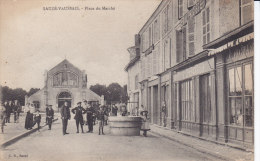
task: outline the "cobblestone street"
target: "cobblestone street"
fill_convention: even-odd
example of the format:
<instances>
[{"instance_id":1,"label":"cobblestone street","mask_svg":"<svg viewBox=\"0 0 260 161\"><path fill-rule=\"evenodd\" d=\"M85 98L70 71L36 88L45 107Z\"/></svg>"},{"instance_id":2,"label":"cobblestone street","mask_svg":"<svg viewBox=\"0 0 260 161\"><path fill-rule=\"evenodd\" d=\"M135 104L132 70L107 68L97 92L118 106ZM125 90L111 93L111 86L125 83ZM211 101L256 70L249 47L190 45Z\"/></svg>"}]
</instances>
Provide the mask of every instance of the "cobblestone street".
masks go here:
<instances>
[{"instance_id":1,"label":"cobblestone street","mask_svg":"<svg viewBox=\"0 0 260 161\"><path fill-rule=\"evenodd\" d=\"M128 160L179 160L216 160L216 158L212 158L204 154L175 142L171 141L167 139L149 134L148 137L138 136L134 137L120 136L113 136L109 135L108 125L105 128L105 135L97 135L97 126L94 126L94 133L81 133L77 134L74 120L69 121L68 129L69 135L62 136L61 124L61 120L59 120L55 122L51 131L47 130L47 127L43 128L40 132L36 132L12 145L3 150L3 160L55 160ZM84 130L87 131L87 126L84 126Z\"/></svg>"}]
</instances>

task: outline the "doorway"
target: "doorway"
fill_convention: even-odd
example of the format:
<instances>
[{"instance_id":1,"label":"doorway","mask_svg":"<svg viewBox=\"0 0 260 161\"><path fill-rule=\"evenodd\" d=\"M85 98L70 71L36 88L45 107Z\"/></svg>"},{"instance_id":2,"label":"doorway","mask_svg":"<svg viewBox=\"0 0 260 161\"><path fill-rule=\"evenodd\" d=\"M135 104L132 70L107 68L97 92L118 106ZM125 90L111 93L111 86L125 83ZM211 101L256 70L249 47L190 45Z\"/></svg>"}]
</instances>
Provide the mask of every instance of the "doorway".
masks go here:
<instances>
[{"instance_id":1,"label":"doorway","mask_svg":"<svg viewBox=\"0 0 260 161\"><path fill-rule=\"evenodd\" d=\"M61 92L58 96L57 100L58 104L58 108L60 108L64 103L66 100L68 102L68 106L71 107L72 101L72 97L70 93L68 92Z\"/></svg>"}]
</instances>

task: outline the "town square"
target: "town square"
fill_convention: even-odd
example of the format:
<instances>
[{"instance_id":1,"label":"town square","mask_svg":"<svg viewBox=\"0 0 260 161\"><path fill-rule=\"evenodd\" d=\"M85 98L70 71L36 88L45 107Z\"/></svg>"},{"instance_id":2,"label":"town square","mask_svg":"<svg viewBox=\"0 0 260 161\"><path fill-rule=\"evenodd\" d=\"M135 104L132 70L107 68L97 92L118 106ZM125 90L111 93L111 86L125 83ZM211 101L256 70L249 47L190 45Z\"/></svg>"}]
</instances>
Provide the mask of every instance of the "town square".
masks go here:
<instances>
[{"instance_id":1,"label":"town square","mask_svg":"<svg viewBox=\"0 0 260 161\"><path fill-rule=\"evenodd\" d=\"M246 161L255 161L256 135L255 82L255 22L254 17L255 4L253 0L79 0L72 1L62 0L20 0L14 1L0 0L0 92L1 104L0 160L9 161L23 160L42 161L52 160L63 161L120 161L166 161L170 160L179 161L223 160Z\"/></svg>"}]
</instances>

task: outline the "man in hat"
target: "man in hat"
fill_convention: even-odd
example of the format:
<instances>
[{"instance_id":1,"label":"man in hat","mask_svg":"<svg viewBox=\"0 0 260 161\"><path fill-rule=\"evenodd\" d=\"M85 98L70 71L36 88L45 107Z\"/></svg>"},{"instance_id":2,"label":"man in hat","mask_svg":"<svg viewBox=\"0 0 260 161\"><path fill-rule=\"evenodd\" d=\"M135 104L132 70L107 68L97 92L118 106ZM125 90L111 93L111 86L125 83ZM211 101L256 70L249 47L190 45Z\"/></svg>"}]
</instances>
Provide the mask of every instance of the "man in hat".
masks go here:
<instances>
[{"instance_id":1,"label":"man in hat","mask_svg":"<svg viewBox=\"0 0 260 161\"><path fill-rule=\"evenodd\" d=\"M91 103L89 101L89 106L88 106L86 111L87 113L87 117L88 127L89 131L87 131L92 133L93 131L93 117L94 109Z\"/></svg>"},{"instance_id":2,"label":"man in hat","mask_svg":"<svg viewBox=\"0 0 260 161\"><path fill-rule=\"evenodd\" d=\"M54 110L52 109L52 105L48 105L48 112L46 109L46 117L47 121L46 121L49 127L48 131L49 130L51 130L52 123L54 116Z\"/></svg>"},{"instance_id":3,"label":"man in hat","mask_svg":"<svg viewBox=\"0 0 260 161\"><path fill-rule=\"evenodd\" d=\"M49 106L50 105L46 104L46 121L45 119L46 123L47 125L48 123L48 119L47 115L49 110Z\"/></svg>"},{"instance_id":4,"label":"man in hat","mask_svg":"<svg viewBox=\"0 0 260 161\"><path fill-rule=\"evenodd\" d=\"M60 110L61 115L63 130L63 135L68 134L70 134L65 131L67 131L67 127L68 121L71 117L69 108L71 107L68 106L68 102L66 101L65 101L61 108L61 112Z\"/></svg>"},{"instance_id":5,"label":"man in hat","mask_svg":"<svg viewBox=\"0 0 260 161\"><path fill-rule=\"evenodd\" d=\"M81 126L82 133L84 133L83 128L83 114L87 113L86 112L86 110L81 106L81 102L78 102L77 105L78 106L72 109L72 113L75 114L74 118L76 122L77 132L78 134L79 132L79 123Z\"/></svg>"}]
</instances>

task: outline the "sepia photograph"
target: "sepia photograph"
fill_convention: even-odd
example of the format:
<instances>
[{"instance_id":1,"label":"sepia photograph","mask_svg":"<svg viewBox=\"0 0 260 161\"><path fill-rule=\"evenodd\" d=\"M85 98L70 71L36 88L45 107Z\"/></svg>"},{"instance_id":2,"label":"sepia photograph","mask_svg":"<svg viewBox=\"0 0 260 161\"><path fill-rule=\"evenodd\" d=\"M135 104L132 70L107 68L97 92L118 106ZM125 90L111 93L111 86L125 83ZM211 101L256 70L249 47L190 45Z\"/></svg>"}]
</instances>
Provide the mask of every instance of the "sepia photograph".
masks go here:
<instances>
[{"instance_id":1,"label":"sepia photograph","mask_svg":"<svg viewBox=\"0 0 260 161\"><path fill-rule=\"evenodd\" d=\"M0 141L0 161L7 161L255 161L256 146L255 127L257 118L255 108L255 56L255 17L256 3L252 0L0 0L0 118L1 122Z\"/></svg>"}]
</instances>

